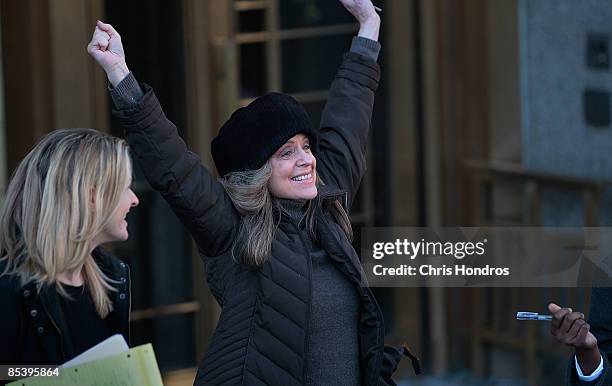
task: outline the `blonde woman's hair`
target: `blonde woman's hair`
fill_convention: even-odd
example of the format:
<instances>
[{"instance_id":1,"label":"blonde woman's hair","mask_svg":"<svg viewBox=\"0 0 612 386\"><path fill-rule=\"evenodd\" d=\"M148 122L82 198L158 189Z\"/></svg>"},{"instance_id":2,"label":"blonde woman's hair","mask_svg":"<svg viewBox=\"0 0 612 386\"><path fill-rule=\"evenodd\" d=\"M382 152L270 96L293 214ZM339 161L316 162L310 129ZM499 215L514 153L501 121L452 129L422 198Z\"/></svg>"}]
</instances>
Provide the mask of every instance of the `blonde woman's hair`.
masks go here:
<instances>
[{"instance_id":1,"label":"blonde woman's hair","mask_svg":"<svg viewBox=\"0 0 612 386\"><path fill-rule=\"evenodd\" d=\"M269 191L268 185L272 172L271 163L267 162L261 168L254 170L231 172L227 174L219 180L241 216L241 219L238 232L232 247L232 255L235 260L239 260L250 267L260 267L267 261L270 256L272 244L283 210L278 202ZM335 200L332 205L331 212L334 219L341 227L349 240L353 240L353 235L349 217L346 211L339 201ZM315 208L317 197L306 204L305 220L310 234L313 239L317 239ZM316 185L323 185L322 181L317 177Z\"/></svg>"},{"instance_id":2,"label":"blonde woman's hair","mask_svg":"<svg viewBox=\"0 0 612 386\"><path fill-rule=\"evenodd\" d=\"M43 285L55 285L57 290L62 296L69 297L58 277L62 274L70 274L83 269L84 279L99 315L103 318L114 309L109 294L113 291L115 282L103 273L90 254L95 247L94 239L104 228L116 208L123 193L131 182L132 168L128 146L124 140L107 135L91 129L64 129L51 132L38 143L21 162L11 178L0 214L0 261L6 261L6 266L1 275L14 275L20 278L22 285L33 280L40 291Z\"/></svg>"}]
</instances>

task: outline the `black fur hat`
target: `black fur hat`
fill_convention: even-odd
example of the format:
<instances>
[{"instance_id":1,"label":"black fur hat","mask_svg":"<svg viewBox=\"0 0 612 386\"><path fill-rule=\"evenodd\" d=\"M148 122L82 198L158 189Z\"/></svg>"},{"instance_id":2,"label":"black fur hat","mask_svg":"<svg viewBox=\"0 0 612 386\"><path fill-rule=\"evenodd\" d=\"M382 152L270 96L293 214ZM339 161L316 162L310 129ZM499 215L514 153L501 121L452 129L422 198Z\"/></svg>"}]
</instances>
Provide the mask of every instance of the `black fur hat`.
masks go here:
<instances>
[{"instance_id":1,"label":"black fur hat","mask_svg":"<svg viewBox=\"0 0 612 386\"><path fill-rule=\"evenodd\" d=\"M309 117L303 106L289 95L278 93L269 93L255 100L245 107L236 110L222 127L212 142L211 149L213 158L220 176L224 176L229 172L259 169L285 142L297 134L302 133L308 137L312 152L316 154L317 144L317 133L313 128Z\"/></svg>"}]
</instances>

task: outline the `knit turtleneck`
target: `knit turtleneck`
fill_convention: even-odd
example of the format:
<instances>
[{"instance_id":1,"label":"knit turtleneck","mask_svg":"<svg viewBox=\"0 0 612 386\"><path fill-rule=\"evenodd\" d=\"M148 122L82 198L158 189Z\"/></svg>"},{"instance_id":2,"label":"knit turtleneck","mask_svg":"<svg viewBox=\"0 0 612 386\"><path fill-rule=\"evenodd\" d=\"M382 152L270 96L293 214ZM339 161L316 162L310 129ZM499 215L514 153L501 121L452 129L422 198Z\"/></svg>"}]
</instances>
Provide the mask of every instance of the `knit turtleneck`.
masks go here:
<instances>
[{"instance_id":1,"label":"knit turtleneck","mask_svg":"<svg viewBox=\"0 0 612 386\"><path fill-rule=\"evenodd\" d=\"M286 214L290 219L299 224L301 223L304 218L306 214L306 210L307 200L285 199L277 199L277 202L282 212Z\"/></svg>"}]
</instances>

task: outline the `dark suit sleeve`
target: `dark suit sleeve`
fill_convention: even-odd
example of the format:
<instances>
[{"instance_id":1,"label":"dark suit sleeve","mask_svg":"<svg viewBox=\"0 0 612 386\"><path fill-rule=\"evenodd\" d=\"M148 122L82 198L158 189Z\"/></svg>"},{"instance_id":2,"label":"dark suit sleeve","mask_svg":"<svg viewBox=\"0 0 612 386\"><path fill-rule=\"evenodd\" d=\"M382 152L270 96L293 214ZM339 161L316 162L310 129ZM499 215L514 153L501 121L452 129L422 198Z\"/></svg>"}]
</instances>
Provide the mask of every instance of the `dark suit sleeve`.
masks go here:
<instances>
[{"instance_id":1,"label":"dark suit sleeve","mask_svg":"<svg viewBox=\"0 0 612 386\"><path fill-rule=\"evenodd\" d=\"M592 288L589 322L592 332L598 340L598 346L604 361L604 369L602 374L597 380L590 382L586 382L580 381L576 372L574 359L572 358L568 366L568 385L575 386L612 386L612 374L610 371L610 360L612 357L612 288L601 288Z\"/></svg>"}]
</instances>

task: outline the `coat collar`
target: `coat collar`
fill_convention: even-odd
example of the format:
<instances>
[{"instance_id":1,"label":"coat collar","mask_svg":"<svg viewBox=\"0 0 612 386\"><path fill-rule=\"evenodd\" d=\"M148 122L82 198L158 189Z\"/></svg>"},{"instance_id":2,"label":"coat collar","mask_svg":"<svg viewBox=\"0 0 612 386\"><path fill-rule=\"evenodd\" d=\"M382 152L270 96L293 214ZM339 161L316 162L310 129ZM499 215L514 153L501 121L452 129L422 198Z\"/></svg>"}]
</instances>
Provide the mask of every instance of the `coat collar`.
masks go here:
<instances>
[{"instance_id":1,"label":"coat collar","mask_svg":"<svg viewBox=\"0 0 612 386\"><path fill-rule=\"evenodd\" d=\"M38 313L41 306L48 316L53 327L59 332L61 339L61 350L64 361L67 358L71 358L75 355L73 346L69 332L68 326L61 307L59 295L54 284L44 285L38 290L35 281L31 281L22 286L20 291L24 296L25 300L26 314L30 314L33 310ZM92 251L92 255L102 272L110 278L119 282L117 293L111 293L112 298L114 295L115 312L111 316L116 318L115 322L129 342L129 314L130 310L129 303L125 306L119 306L120 302L129 302L129 267L124 263L105 250L99 247ZM50 351L47 355L54 355ZM124 293L123 299L119 296ZM40 327L44 327L41 323Z\"/></svg>"},{"instance_id":2,"label":"coat collar","mask_svg":"<svg viewBox=\"0 0 612 386\"><path fill-rule=\"evenodd\" d=\"M318 187L318 198L322 204L328 204L335 200L340 200L340 201L344 208L348 211L348 191L336 188L326 185L322 185Z\"/></svg>"}]
</instances>

